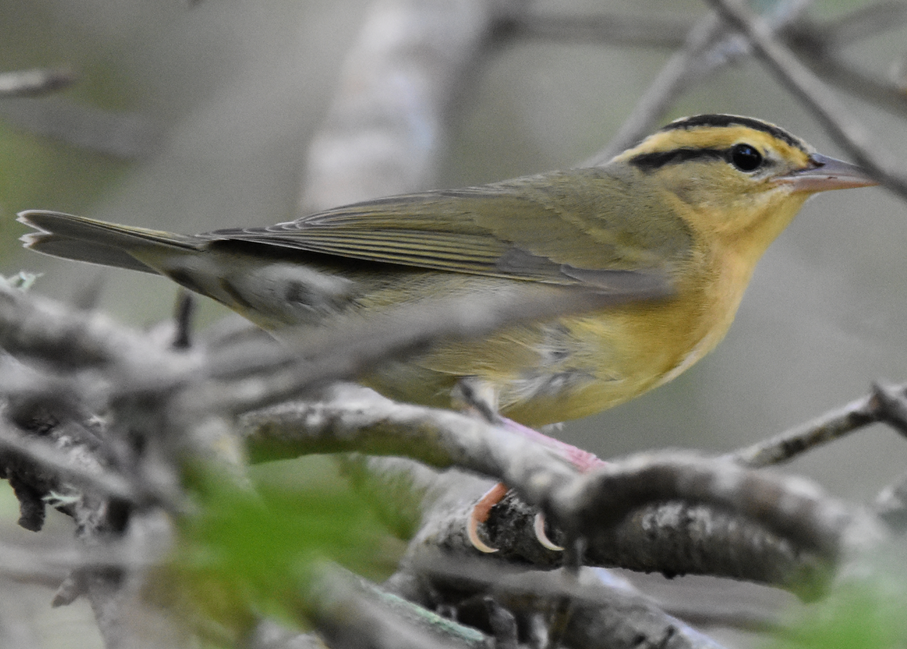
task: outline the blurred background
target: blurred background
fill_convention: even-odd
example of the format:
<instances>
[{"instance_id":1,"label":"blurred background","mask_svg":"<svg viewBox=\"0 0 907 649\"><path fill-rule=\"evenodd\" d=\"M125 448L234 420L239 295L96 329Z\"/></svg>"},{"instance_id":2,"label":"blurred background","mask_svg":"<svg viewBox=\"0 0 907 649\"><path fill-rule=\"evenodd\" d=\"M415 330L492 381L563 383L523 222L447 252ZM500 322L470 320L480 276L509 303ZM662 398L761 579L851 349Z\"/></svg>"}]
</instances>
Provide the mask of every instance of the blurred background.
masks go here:
<instances>
[{"instance_id":1,"label":"blurred background","mask_svg":"<svg viewBox=\"0 0 907 649\"><path fill-rule=\"evenodd\" d=\"M0 71L66 65L78 74L78 82L64 92L40 98L0 99L0 270L5 276L23 270L42 274L33 291L64 300L78 299L100 286L99 308L121 321L143 327L170 317L177 289L166 279L50 259L20 250L17 238L27 230L14 221L17 211L31 208L52 209L154 228L191 232L288 220L297 217L306 147L328 110L344 57L361 26L368 0L207 0L193 4L184 0L1 0ZM873 381L907 381L907 205L880 188L821 195L810 202L762 260L727 339L716 351L674 382L635 401L595 417L567 424L561 437L606 457L652 448L687 447L718 453L757 441L865 394ZM672 52L668 49L518 38L492 50L468 80L455 108L436 187L461 186L576 165L609 142ZM705 112L733 112L776 122L832 156L844 156L805 109L774 82L755 60L728 68L683 96L667 118ZM907 445L887 428L876 427L808 455L786 469L807 475L842 497L866 501L904 470ZM845 53L855 64L885 76L907 57L907 30L900 28L850 46ZM81 603L49 614L40 646L100 646L91 619ZM907 164L907 131L904 120L842 95L879 144ZM534 2L538 10L581 15L603 10L664 16L665 4L659 0ZM816 19L832 18L864 5L858 1L814 2L809 14ZM702 3L685 0L669 4L673 15L692 18L705 14ZM5 482L0 484L4 520L15 521L16 505ZM201 311L202 325L222 318L226 311L208 302ZM53 512L49 525L70 525ZM34 587L47 602L52 591ZM32 533L9 530L25 539Z\"/></svg>"}]
</instances>

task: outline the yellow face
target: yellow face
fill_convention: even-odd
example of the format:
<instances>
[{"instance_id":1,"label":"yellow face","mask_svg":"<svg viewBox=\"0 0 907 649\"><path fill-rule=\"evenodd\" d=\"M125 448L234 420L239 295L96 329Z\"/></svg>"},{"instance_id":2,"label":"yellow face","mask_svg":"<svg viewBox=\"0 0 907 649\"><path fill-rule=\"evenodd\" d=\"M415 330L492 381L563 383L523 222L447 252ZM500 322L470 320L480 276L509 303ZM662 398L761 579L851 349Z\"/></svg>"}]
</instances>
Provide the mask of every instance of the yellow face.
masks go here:
<instances>
[{"instance_id":1,"label":"yellow face","mask_svg":"<svg viewBox=\"0 0 907 649\"><path fill-rule=\"evenodd\" d=\"M614 162L625 164L633 170L638 181L669 203L695 230L709 238L721 239L727 245L745 246L757 258L778 234L787 226L808 197L816 191L836 188L841 179L823 177L821 182L816 182L816 174L823 166L823 160L839 163L817 155L812 147L778 127L754 119L725 115L706 115L676 121L619 156ZM803 181L808 178L814 179L811 184Z\"/></svg>"}]
</instances>

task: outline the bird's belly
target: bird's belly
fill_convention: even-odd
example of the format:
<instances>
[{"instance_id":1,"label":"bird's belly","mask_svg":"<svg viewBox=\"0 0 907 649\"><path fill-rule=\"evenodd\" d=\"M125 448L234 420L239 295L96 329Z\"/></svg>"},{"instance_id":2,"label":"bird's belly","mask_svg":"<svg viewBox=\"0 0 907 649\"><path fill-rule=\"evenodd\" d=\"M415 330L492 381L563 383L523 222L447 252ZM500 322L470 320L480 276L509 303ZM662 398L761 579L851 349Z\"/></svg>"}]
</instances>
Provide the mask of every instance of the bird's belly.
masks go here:
<instances>
[{"instance_id":1,"label":"bird's belly","mask_svg":"<svg viewBox=\"0 0 907 649\"><path fill-rule=\"evenodd\" d=\"M609 408L633 398L673 378L695 362L717 343L726 328L704 327L695 316L681 307L661 302L606 310L601 313L509 328L482 340L444 344L418 359L386 365L368 381L388 396L440 406L450 406L450 391L459 379L468 377L490 387L497 396L497 407L501 413L522 423L535 426L583 417Z\"/></svg>"},{"instance_id":2,"label":"bird's belly","mask_svg":"<svg viewBox=\"0 0 907 649\"><path fill-rule=\"evenodd\" d=\"M595 317L573 319L560 323L571 336L571 354L566 354L555 364L542 364L522 372L500 387L501 411L519 421L536 425L583 417L616 406L676 377L709 351L725 332L701 327L684 309L658 304L636 306L599 314Z\"/></svg>"},{"instance_id":3,"label":"bird's belly","mask_svg":"<svg viewBox=\"0 0 907 649\"><path fill-rule=\"evenodd\" d=\"M671 380L693 365L721 341L734 318L743 291L733 284L700 282L697 296L681 287L678 297L658 302L633 304L583 316L562 318L554 322L530 325L505 331L479 343L473 349L439 350L435 366L443 371L451 358L470 359L475 375L493 386L498 394L498 406L502 414L528 425L539 425L583 417L613 407ZM479 359L491 359L488 364Z\"/></svg>"},{"instance_id":4,"label":"bird's belly","mask_svg":"<svg viewBox=\"0 0 907 649\"><path fill-rule=\"evenodd\" d=\"M496 395L499 412L527 425L542 425L586 416L625 402L679 375L721 340L732 320L742 292L729 290L721 284L697 281L698 295L681 285L675 298L648 303L631 304L590 314L510 327L482 339L440 344L422 356L383 363L365 382L391 398L449 408L452 390L461 379L477 380ZM505 280L423 272L399 276L385 287L374 287L356 301L352 312L370 313L399 305L402 286L405 294L431 294L453 297L496 292L503 295L528 285Z\"/></svg>"}]
</instances>

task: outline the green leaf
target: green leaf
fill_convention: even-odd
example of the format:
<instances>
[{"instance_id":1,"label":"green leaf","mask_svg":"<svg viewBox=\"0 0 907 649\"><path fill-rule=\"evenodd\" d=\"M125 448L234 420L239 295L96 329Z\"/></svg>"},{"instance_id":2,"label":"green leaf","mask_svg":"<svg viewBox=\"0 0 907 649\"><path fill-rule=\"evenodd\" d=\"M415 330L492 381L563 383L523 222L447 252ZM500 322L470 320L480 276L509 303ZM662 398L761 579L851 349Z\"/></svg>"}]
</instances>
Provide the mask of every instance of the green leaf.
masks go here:
<instances>
[{"instance_id":1,"label":"green leaf","mask_svg":"<svg viewBox=\"0 0 907 649\"><path fill-rule=\"evenodd\" d=\"M307 462L275 463L295 466L300 475L296 480L278 479L261 470L251 490L245 490L204 470L196 474L199 508L196 514L186 517L179 523L180 537L170 576L178 580L179 590L189 596L190 602L202 616L236 631L251 622L255 614L265 614L297 625L305 621L304 594L317 567L327 561L336 562L359 574L378 575L389 552L389 537L366 503L343 482L327 478L316 464L314 471L306 472Z\"/></svg>"},{"instance_id":2,"label":"green leaf","mask_svg":"<svg viewBox=\"0 0 907 649\"><path fill-rule=\"evenodd\" d=\"M860 580L849 581L836 590L827 600L816 605L803 620L799 621L772 645L772 649L891 649L907 647L907 619L903 609L907 596L907 583L902 565L885 571L876 570Z\"/></svg>"}]
</instances>

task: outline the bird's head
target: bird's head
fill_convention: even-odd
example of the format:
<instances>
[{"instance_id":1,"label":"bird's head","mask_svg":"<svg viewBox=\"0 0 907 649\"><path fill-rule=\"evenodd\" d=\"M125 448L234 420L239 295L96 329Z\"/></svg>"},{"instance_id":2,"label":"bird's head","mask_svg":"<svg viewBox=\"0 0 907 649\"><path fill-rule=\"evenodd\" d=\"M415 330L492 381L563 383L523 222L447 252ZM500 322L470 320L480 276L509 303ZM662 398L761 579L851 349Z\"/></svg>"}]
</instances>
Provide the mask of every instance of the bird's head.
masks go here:
<instances>
[{"instance_id":1,"label":"bird's head","mask_svg":"<svg viewBox=\"0 0 907 649\"><path fill-rule=\"evenodd\" d=\"M758 256L789 223L808 197L820 191L876 185L875 181L854 165L819 154L808 144L775 125L747 117L706 114L676 120L617 157L613 162L626 167L624 171L665 201L698 233L719 237L727 244L744 248Z\"/></svg>"}]
</instances>

